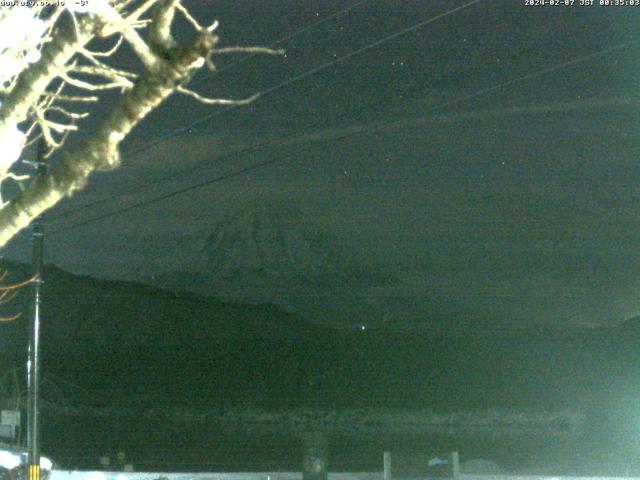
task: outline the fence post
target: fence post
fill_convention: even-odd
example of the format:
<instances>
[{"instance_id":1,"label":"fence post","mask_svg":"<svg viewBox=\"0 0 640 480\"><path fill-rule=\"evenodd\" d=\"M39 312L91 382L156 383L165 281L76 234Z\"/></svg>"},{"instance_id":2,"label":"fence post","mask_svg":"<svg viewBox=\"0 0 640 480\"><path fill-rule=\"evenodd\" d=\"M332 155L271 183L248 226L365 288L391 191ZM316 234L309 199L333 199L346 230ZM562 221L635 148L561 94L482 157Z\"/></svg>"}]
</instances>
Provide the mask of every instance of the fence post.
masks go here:
<instances>
[{"instance_id":1,"label":"fence post","mask_svg":"<svg viewBox=\"0 0 640 480\"><path fill-rule=\"evenodd\" d=\"M392 465L391 452L387 451L385 451L383 455L383 480L392 480Z\"/></svg>"},{"instance_id":2,"label":"fence post","mask_svg":"<svg viewBox=\"0 0 640 480\"><path fill-rule=\"evenodd\" d=\"M303 435L303 480L327 480L328 446L328 441L326 435L321 432L309 432Z\"/></svg>"},{"instance_id":3,"label":"fence post","mask_svg":"<svg viewBox=\"0 0 640 480\"><path fill-rule=\"evenodd\" d=\"M460 478L460 470L459 453L457 452L452 452L451 455L450 464L451 462L452 476L453 480L459 480Z\"/></svg>"}]
</instances>

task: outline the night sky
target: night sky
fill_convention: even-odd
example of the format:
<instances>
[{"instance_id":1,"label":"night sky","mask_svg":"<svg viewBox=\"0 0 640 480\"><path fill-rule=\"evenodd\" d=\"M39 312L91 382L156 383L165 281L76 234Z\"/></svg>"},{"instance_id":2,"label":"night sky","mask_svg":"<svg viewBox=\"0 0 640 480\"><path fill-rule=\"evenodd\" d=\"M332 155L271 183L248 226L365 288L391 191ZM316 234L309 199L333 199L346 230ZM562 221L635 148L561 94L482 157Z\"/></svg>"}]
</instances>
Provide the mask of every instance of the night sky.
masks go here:
<instances>
[{"instance_id":1,"label":"night sky","mask_svg":"<svg viewBox=\"0 0 640 480\"><path fill-rule=\"evenodd\" d=\"M120 170L94 175L87 189L48 212L47 260L73 272L112 278L133 278L142 267L163 271L176 270L192 244L231 208L248 201L295 205L322 232L330 232L372 264L380 265L401 280L404 288L392 287L385 295L401 297L403 288L416 296L426 289L474 311L518 321L590 326L612 325L640 313L639 240L638 93L640 67L637 29L640 7L527 7L523 1L485 1L475 4L270 92L251 105L230 110L197 104L193 99L176 95L144 121L123 146L124 160ZM217 59L218 73L198 73L192 87L208 96L244 97L270 88L465 3L461 1L184 1L204 23L219 19L222 44L270 45L358 2L354 8L282 43L286 57L226 57ZM102 220L91 220L121 208L268 160L273 164ZM28 235L21 235L7 248L6 256L28 258ZM98 108L85 131L102 115ZM131 61L125 52L117 61Z\"/></svg>"}]
</instances>

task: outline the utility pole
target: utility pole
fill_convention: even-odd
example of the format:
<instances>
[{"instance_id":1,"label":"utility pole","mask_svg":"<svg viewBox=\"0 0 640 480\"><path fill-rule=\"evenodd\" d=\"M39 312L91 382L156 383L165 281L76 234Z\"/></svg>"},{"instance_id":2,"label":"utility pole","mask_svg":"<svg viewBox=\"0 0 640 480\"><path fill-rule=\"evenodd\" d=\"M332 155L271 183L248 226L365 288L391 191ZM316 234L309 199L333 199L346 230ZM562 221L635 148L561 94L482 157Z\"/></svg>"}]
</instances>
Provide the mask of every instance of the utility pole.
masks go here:
<instances>
[{"instance_id":1,"label":"utility pole","mask_svg":"<svg viewBox=\"0 0 640 480\"><path fill-rule=\"evenodd\" d=\"M28 390L27 432L28 464L28 480L40 480L39 419L40 357L40 320L42 299L44 235L44 226L40 215L32 224L32 255L34 279L32 288L33 296L32 321L30 328L27 370ZM44 157L44 141L40 140L37 147L36 170L36 181L42 181L46 178L47 168Z\"/></svg>"}]
</instances>

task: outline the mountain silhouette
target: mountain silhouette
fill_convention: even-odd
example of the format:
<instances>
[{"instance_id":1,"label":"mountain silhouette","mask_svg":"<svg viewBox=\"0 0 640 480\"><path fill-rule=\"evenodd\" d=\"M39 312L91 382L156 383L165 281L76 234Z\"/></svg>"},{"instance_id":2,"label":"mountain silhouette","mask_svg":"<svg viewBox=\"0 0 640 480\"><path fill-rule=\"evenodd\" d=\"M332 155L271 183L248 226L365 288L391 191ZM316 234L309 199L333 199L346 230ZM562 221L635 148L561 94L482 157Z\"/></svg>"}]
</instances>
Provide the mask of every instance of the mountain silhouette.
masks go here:
<instances>
[{"instance_id":1,"label":"mountain silhouette","mask_svg":"<svg viewBox=\"0 0 640 480\"><path fill-rule=\"evenodd\" d=\"M263 195L232 206L215 221L203 227L203 233L191 242L188 255L186 246L175 250L174 258L180 258L175 270L155 271L153 266L144 269L148 274L137 277L143 281L165 289L189 291L226 301L255 304L275 304L310 321L327 326L352 329L373 328L402 328L408 330L449 332L454 335L472 331L490 334L516 328L509 321L482 316L468 308L461 307L449 296L443 296L428 285L412 285L403 281L384 265L384 260L353 248L327 227L316 222L290 201L272 196Z\"/></svg>"},{"instance_id":2,"label":"mountain silhouette","mask_svg":"<svg viewBox=\"0 0 640 480\"><path fill-rule=\"evenodd\" d=\"M357 317L372 318L371 310L366 303L376 296L371 291L398 286L402 284L379 260L348 245L337 236L308 218L303 211L288 201L272 197L264 196L256 199L251 199L226 211L218 220L205 227L205 231L195 243L191 259L181 270L162 272L144 277L144 281L167 289L191 291L229 301L258 304L273 303L314 321L326 323L360 323ZM352 315L352 311L365 310L363 315ZM372 316L381 319L383 312Z\"/></svg>"},{"instance_id":3,"label":"mountain silhouette","mask_svg":"<svg viewBox=\"0 0 640 480\"><path fill-rule=\"evenodd\" d=\"M105 280L72 274L53 266L46 266L44 277L42 315L42 329L46 351L79 352L91 350L121 348L131 349L208 346L212 342L262 338L280 339L311 335L326 335L327 331L273 305L246 305L226 303L210 297L204 297L188 292L172 292L140 283ZM19 290L16 298L0 306L0 317L6 318L19 314L19 319L0 323L0 350L4 353L25 350L27 343L28 322L31 314L31 288L28 286ZM32 276L30 265L2 260L0 269L9 273L4 284L17 283Z\"/></svg>"},{"instance_id":4,"label":"mountain silhouette","mask_svg":"<svg viewBox=\"0 0 640 480\"><path fill-rule=\"evenodd\" d=\"M320 229L305 217L302 211L287 201L263 198L258 200L253 200L225 214L222 219L215 223L198 247L198 262L201 267L199 273L214 274L219 283L247 290L273 287L287 289L293 286L336 288L361 285L373 286L384 285L394 281L392 276L329 233Z\"/></svg>"}]
</instances>

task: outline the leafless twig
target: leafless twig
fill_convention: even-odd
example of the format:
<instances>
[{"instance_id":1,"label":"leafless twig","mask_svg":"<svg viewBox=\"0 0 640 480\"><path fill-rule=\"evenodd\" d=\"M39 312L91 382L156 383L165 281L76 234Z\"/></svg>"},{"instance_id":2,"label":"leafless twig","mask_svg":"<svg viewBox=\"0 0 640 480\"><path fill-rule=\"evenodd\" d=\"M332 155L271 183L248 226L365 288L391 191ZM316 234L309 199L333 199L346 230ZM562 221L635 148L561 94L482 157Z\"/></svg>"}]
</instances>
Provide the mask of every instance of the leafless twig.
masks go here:
<instances>
[{"instance_id":1,"label":"leafless twig","mask_svg":"<svg viewBox=\"0 0 640 480\"><path fill-rule=\"evenodd\" d=\"M204 104L213 105L246 105L256 100L261 95L258 93L253 95L247 98L243 99L234 99L212 98L208 98L201 95L196 92L181 86L177 88L177 92L184 94L191 97Z\"/></svg>"}]
</instances>

